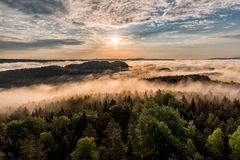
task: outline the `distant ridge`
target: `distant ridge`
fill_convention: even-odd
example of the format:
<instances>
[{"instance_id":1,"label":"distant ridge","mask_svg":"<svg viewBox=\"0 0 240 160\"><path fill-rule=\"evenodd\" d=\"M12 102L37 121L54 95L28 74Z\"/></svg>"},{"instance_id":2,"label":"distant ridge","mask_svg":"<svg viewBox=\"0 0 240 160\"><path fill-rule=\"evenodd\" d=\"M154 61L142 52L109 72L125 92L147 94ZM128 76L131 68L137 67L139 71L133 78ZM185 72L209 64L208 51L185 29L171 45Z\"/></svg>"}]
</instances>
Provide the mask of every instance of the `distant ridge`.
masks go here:
<instances>
[{"instance_id":1,"label":"distant ridge","mask_svg":"<svg viewBox=\"0 0 240 160\"><path fill-rule=\"evenodd\" d=\"M207 60L240 60L240 57L231 57L227 58L211 58Z\"/></svg>"},{"instance_id":2,"label":"distant ridge","mask_svg":"<svg viewBox=\"0 0 240 160\"><path fill-rule=\"evenodd\" d=\"M158 61L173 61L176 59L162 59L158 58L160 59L156 58L150 59L152 58L148 59L142 58L129 58L124 60L136 61L147 60L145 61L150 60L151 62L151 60L155 61L153 60Z\"/></svg>"},{"instance_id":3,"label":"distant ridge","mask_svg":"<svg viewBox=\"0 0 240 160\"><path fill-rule=\"evenodd\" d=\"M216 80L212 80L208 75L204 74L190 74L186 75L182 75L164 76L155 77L147 78L142 79L151 82L164 82L170 84L184 83L188 83L188 81L197 82L207 83L212 84L210 83L215 84L230 85L234 85L234 87L238 86L239 88L240 84L240 83L232 81L231 82L227 82Z\"/></svg>"},{"instance_id":4,"label":"distant ridge","mask_svg":"<svg viewBox=\"0 0 240 160\"><path fill-rule=\"evenodd\" d=\"M25 62L37 62L41 63L54 62L71 61L142 61L144 60L149 61L147 60L152 61L173 61L176 59L153 59L137 58L131 58L123 59L119 59L115 58L117 59L48 59L50 60L44 59L0 59L0 63L8 63Z\"/></svg>"},{"instance_id":5,"label":"distant ridge","mask_svg":"<svg viewBox=\"0 0 240 160\"><path fill-rule=\"evenodd\" d=\"M0 72L0 88L7 88L17 86L24 86L38 83L42 83L45 80L52 77L56 77L53 79L57 79L58 77L67 76L73 77L74 76L82 76L90 74L95 74L102 73L106 71L108 71L115 72L128 70L128 64L124 62L120 61L108 62L110 61L90 61L80 64L74 64L68 65L64 67L58 66L49 66L38 68L21 69L15 70L4 71Z\"/></svg>"},{"instance_id":6,"label":"distant ridge","mask_svg":"<svg viewBox=\"0 0 240 160\"><path fill-rule=\"evenodd\" d=\"M190 80L193 81L203 81L210 82L211 80L208 76L204 75L196 74L193 74L189 75L183 75L167 76L162 76L149 78L145 78L144 80L151 81L156 81L154 82L159 81L164 82L172 84L175 84L179 82L186 82Z\"/></svg>"},{"instance_id":7,"label":"distant ridge","mask_svg":"<svg viewBox=\"0 0 240 160\"><path fill-rule=\"evenodd\" d=\"M57 60L56 58L56 60L52 59L47 60L41 59L37 60L39 59L0 59L0 63L9 63L24 62L37 62L41 63L54 62L69 61L79 61L81 60L75 59L65 59L67 60L61 59ZM87 60L82 59L81 61L87 61Z\"/></svg>"}]
</instances>

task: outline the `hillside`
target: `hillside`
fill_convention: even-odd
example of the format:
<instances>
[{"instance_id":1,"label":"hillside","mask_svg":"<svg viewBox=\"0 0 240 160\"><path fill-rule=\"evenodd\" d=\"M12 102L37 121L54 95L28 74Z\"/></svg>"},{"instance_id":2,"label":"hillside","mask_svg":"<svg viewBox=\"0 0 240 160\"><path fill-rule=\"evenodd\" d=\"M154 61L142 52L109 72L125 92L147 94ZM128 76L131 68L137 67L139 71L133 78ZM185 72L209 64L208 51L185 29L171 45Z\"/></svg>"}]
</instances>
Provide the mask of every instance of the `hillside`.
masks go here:
<instances>
[{"instance_id":1,"label":"hillside","mask_svg":"<svg viewBox=\"0 0 240 160\"><path fill-rule=\"evenodd\" d=\"M91 61L80 64L74 64L68 65L64 67L56 66L50 66L38 68L24 69L6 71L0 72L0 87L2 88L6 88L16 86L23 86L33 84L40 82L43 82L49 78L53 77L70 76L82 76L95 73L101 73L107 71L117 72L118 71L126 70L128 69L128 65L124 62L118 61L111 62L105 61Z\"/></svg>"},{"instance_id":2,"label":"hillside","mask_svg":"<svg viewBox=\"0 0 240 160\"><path fill-rule=\"evenodd\" d=\"M210 82L211 80L208 76L204 75L194 74L190 75L182 75L166 76L154 77L150 78L146 78L145 80L153 82L151 81L159 81L168 83L172 83L172 84L180 82L193 81L206 81Z\"/></svg>"}]
</instances>

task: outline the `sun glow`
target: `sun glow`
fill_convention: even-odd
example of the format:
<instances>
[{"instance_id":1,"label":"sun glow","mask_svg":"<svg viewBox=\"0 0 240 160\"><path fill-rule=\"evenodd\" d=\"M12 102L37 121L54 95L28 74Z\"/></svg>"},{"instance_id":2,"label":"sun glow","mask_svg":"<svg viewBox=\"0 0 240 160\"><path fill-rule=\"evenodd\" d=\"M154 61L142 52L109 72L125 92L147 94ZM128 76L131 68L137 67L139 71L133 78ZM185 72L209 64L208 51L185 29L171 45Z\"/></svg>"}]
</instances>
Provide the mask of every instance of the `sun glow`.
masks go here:
<instances>
[{"instance_id":1,"label":"sun glow","mask_svg":"<svg viewBox=\"0 0 240 160\"><path fill-rule=\"evenodd\" d=\"M109 43L113 45L118 46L120 44L121 40L119 37L110 37Z\"/></svg>"}]
</instances>

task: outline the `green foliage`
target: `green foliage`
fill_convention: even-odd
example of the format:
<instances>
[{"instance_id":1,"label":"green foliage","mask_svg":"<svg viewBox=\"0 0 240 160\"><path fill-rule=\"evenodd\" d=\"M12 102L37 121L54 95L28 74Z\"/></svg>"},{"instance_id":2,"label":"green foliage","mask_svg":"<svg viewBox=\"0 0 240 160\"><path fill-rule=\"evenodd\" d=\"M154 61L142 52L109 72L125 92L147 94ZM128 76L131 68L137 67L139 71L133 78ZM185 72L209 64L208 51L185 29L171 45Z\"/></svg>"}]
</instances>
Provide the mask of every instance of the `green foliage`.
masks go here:
<instances>
[{"instance_id":1,"label":"green foliage","mask_svg":"<svg viewBox=\"0 0 240 160\"><path fill-rule=\"evenodd\" d=\"M235 132L231 135L229 137L229 145L231 149L231 155L230 155L233 160L239 160L240 158L240 125Z\"/></svg>"},{"instance_id":2,"label":"green foliage","mask_svg":"<svg viewBox=\"0 0 240 160\"><path fill-rule=\"evenodd\" d=\"M197 153L193 155L193 160L204 160L204 157L200 154L197 152Z\"/></svg>"},{"instance_id":3,"label":"green foliage","mask_svg":"<svg viewBox=\"0 0 240 160\"><path fill-rule=\"evenodd\" d=\"M83 137L91 137L96 138L96 131L91 124L88 124L85 131L83 133Z\"/></svg>"},{"instance_id":4,"label":"green foliage","mask_svg":"<svg viewBox=\"0 0 240 160\"><path fill-rule=\"evenodd\" d=\"M105 155L102 156L104 156L110 158L108 159L120 160L125 159L125 155L127 151L127 146L123 143L122 138L121 131L122 133L122 131L119 125L113 121L110 121L108 124L106 129L105 132L107 135L108 136L107 141L108 147L106 148L107 152L105 150Z\"/></svg>"},{"instance_id":5,"label":"green foliage","mask_svg":"<svg viewBox=\"0 0 240 160\"><path fill-rule=\"evenodd\" d=\"M198 132L198 131L195 125L194 126L194 122L192 121L193 120L189 121L187 128L187 131L188 137L193 138L197 136Z\"/></svg>"},{"instance_id":6,"label":"green foliage","mask_svg":"<svg viewBox=\"0 0 240 160\"><path fill-rule=\"evenodd\" d=\"M0 160L4 160L5 159L5 155L1 150L0 152Z\"/></svg>"},{"instance_id":7,"label":"green foliage","mask_svg":"<svg viewBox=\"0 0 240 160\"><path fill-rule=\"evenodd\" d=\"M129 138L131 143L133 147L134 153L142 158L152 157L153 159L157 159L161 158L164 159L168 159L172 157L173 155L178 153L181 149L181 143L179 139L171 134L171 131L166 123L158 121L157 119L149 115L146 115L142 114L139 119L136 125L132 125L129 131Z\"/></svg>"},{"instance_id":8,"label":"green foliage","mask_svg":"<svg viewBox=\"0 0 240 160\"><path fill-rule=\"evenodd\" d=\"M42 148L47 155L47 158L50 159L51 159L51 158L52 155L50 155L55 153L52 153L53 151L54 146L53 148L55 141L54 143L54 138L52 134L50 133L52 132L44 132L40 134L40 141L43 145L43 148Z\"/></svg>"},{"instance_id":9,"label":"green foliage","mask_svg":"<svg viewBox=\"0 0 240 160\"><path fill-rule=\"evenodd\" d=\"M35 139L35 138L31 136L32 137L25 138L22 143L20 147L21 151L21 155L20 159L25 160L44 160L46 159L46 155L42 150L43 146L41 142L40 141Z\"/></svg>"},{"instance_id":10,"label":"green foliage","mask_svg":"<svg viewBox=\"0 0 240 160\"><path fill-rule=\"evenodd\" d=\"M162 121L166 123L171 130L174 135L184 135L186 131L185 124L186 126L186 121L181 118L179 113L175 110L173 108L166 106L162 106L164 107L154 107L147 110L146 109L144 114L149 114L156 118L160 121Z\"/></svg>"},{"instance_id":11,"label":"green foliage","mask_svg":"<svg viewBox=\"0 0 240 160\"><path fill-rule=\"evenodd\" d=\"M0 123L0 136L4 136L2 137L6 136L7 132L6 134L7 130L7 126L3 123Z\"/></svg>"},{"instance_id":12,"label":"green foliage","mask_svg":"<svg viewBox=\"0 0 240 160\"><path fill-rule=\"evenodd\" d=\"M42 119L37 117L29 117L25 118L22 122L23 132L27 135L31 135L29 134L36 135L40 134L40 133L44 127L45 123L46 122Z\"/></svg>"},{"instance_id":13,"label":"green foliage","mask_svg":"<svg viewBox=\"0 0 240 160\"><path fill-rule=\"evenodd\" d=\"M185 151L187 156L191 158L194 158L192 157L196 154L196 150L195 145L194 145L192 140L190 139L188 139L185 145Z\"/></svg>"},{"instance_id":14,"label":"green foliage","mask_svg":"<svg viewBox=\"0 0 240 160\"><path fill-rule=\"evenodd\" d=\"M157 92L155 98L154 96L154 100L158 105L162 106L163 105L169 105L169 103L174 107L177 103L177 102L174 97L174 96L168 93L165 93Z\"/></svg>"},{"instance_id":15,"label":"green foliage","mask_svg":"<svg viewBox=\"0 0 240 160\"><path fill-rule=\"evenodd\" d=\"M16 140L20 137L22 137L23 133L23 129L22 122L21 120L14 120L7 123L7 135L14 140Z\"/></svg>"},{"instance_id":16,"label":"green foliage","mask_svg":"<svg viewBox=\"0 0 240 160\"><path fill-rule=\"evenodd\" d=\"M40 138L41 142L45 145L49 145L50 144L54 141L54 137L52 136L51 132L44 132L40 134Z\"/></svg>"},{"instance_id":17,"label":"green foliage","mask_svg":"<svg viewBox=\"0 0 240 160\"><path fill-rule=\"evenodd\" d=\"M117 123L119 123L122 128L123 129L127 129L131 114L131 108L130 104L126 103L118 105L116 105L112 106L109 110L110 114Z\"/></svg>"},{"instance_id":18,"label":"green foliage","mask_svg":"<svg viewBox=\"0 0 240 160\"><path fill-rule=\"evenodd\" d=\"M237 129L240 124L240 101L236 100L232 101L225 98L221 99L214 97L207 97L199 95L183 95L181 100L179 100L171 94L158 91L155 96L153 92L150 97L147 93L141 96L137 92L135 97L128 93L114 95L108 95L104 98L91 95L76 97L47 105L43 108L39 108L30 113L25 107L17 110L11 114L1 118L0 127L0 160L3 159L11 160L16 159L46 159L50 160L54 159L61 160L69 159L86 160L90 159L113 160L136 159L145 159L149 160L164 159L194 160L213 159L236 160L240 159L240 127Z\"/></svg>"},{"instance_id":19,"label":"green foliage","mask_svg":"<svg viewBox=\"0 0 240 160\"><path fill-rule=\"evenodd\" d=\"M209 153L211 154L209 155L215 159L221 159L223 158L224 150L224 142L223 137L224 137L223 133L220 128L216 128L218 129L215 129L211 135L209 135L207 140L206 147L207 148Z\"/></svg>"},{"instance_id":20,"label":"green foliage","mask_svg":"<svg viewBox=\"0 0 240 160\"><path fill-rule=\"evenodd\" d=\"M40 133L44 126L44 121L40 118L32 117L28 117L23 120L14 120L7 123L7 135L15 140L18 138L25 137L28 135L38 135Z\"/></svg>"},{"instance_id":21,"label":"green foliage","mask_svg":"<svg viewBox=\"0 0 240 160\"><path fill-rule=\"evenodd\" d=\"M66 133L68 125L69 125L70 121L70 119L69 118L65 116L60 116L62 117L54 117L52 121L52 126L54 130L55 135L61 137L65 134L63 133Z\"/></svg>"},{"instance_id":22,"label":"green foliage","mask_svg":"<svg viewBox=\"0 0 240 160\"><path fill-rule=\"evenodd\" d=\"M71 158L74 160L98 160L99 158L99 153L96 147L95 140L94 138L90 137L84 137L86 138L81 138L77 143L77 145L75 149L71 154Z\"/></svg>"},{"instance_id":23,"label":"green foliage","mask_svg":"<svg viewBox=\"0 0 240 160\"><path fill-rule=\"evenodd\" d=\"M72 122L72 126L75 132L76 136L80 137L81 136L83 131L84 131L86 127L88 122L87 123L87 118L85 112L84 114L80 113L75 113L74 115L73 113Z\"/></svg>"},{"instance_id":24,"label":"green foliage","mask_svg":"<svg viewBox=\"0 0 240 160\"><path fill-rule=\"evenodd\" d=\"M111 147L109 151L110 151L110 156L111 154L112 159L119 160L125 159L125 155L127 150L127 148L121 139L122 138L121 133L121 132L120 128L114 128L110 136L109 137L111 141Z\"/></svg>"},{"instance_id":25,"label":"green foliage","mask_svg":"<svg viewBox=\"0 0 240 160\"><path fill-rule=\"evenodd\" d=\"M212 127L215 119L215 115L211 113L209 113L208 118L206 121L206 126L208 127Z\"/></svg>"}]
</instances>

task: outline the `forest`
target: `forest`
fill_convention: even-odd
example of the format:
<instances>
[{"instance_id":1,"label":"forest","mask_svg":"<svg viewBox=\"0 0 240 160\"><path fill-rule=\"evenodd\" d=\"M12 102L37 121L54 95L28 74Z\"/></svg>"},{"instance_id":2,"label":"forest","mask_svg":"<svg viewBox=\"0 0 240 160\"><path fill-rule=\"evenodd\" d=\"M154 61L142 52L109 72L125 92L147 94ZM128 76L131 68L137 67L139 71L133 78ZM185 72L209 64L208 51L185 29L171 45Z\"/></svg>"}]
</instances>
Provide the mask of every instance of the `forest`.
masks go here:
<instances>
[{"instance_id":1,"label":"forest","mask_svg":"<svg viewBox=\"0 0 240 160\"><path fill-rule=\"evenodd\" d=\"M143 93L133 92L125 92L116 94L82 95L75 96L67 99L62 99L55 102L38 103L33 110L23 106L8 114L1 114L0 135L0 160L11 160L15 159L20 160L71 160L134 160L138 159L151 160L201 160L205 159L210 160L240 160L240 101L236 99L221 98L211 94L207 95L174 93L159 90L156 92L147 92Z\"/></svg>"}]
</instances>

